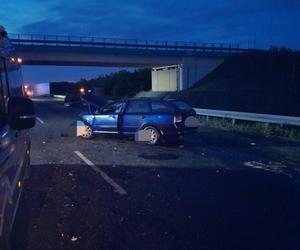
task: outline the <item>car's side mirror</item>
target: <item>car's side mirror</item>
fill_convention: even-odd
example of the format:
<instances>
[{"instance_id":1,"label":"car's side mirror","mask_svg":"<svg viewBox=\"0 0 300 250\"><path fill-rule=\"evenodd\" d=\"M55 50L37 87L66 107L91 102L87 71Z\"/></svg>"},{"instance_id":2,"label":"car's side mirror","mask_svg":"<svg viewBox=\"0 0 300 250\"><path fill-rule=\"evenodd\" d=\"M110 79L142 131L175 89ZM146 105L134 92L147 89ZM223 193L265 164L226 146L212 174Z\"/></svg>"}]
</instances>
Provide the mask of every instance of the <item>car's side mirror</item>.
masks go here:
<instances>
[{"instance_id":1,"label":"car's side mirror","mask_svg":"<svg viewBox=\"0 0 300 250\"><path fill-rule=\"evenodd\" d=\"M11 128L14 129L18 130L29 129L35 126L35 113L33 101L29 99L24 97L10 97L8 101L8 122Z\"/></svg>"}]
</instances>

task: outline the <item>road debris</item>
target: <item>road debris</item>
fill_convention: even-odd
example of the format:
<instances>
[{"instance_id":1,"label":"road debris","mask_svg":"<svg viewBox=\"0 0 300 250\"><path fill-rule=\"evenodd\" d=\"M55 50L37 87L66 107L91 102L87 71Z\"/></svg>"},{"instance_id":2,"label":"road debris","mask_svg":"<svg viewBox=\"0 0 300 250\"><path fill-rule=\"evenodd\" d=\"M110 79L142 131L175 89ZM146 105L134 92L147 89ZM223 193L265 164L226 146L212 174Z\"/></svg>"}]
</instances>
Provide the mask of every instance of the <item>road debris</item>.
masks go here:
<instances>
[{"instance_id":1,"label":"road debris","mask_svg":"<svg viewBox=\"0 0 300 250\"><path fill-rule=\"evenodd\" d=\"M266 163L259 162L255 161L248 161L250 162L245 162L244 165L252 168L259 169L266 171L282 174L284 174L290 177L292 177L290 173L287 172L288 167L281 162L278 162L270 161Z\"/></svg>"},{"instance_id":2,"label":"road debris","mask_svg":"<svg viewBox=\"0 0 300 250\"><path fill-rule=\"evenodd\" d=\"M72 236L70 240L73 242L77 241L78 239L78 237L74 236Z\"/></svg>"},{"instance_id":3,"label":"road debris","mask_svg":"<svg viewBox=\"0 0 300 250\"><path fill-rule=\"evenodd\" d=\"M61 135L59 136L64 137L68 137L68 134L66 133L61 133Z\"/></svg>"},{"instance_id":4,"label":"road debris","mask_svg":"<svg viewBox=\"0 0 300 250\"><path fill-rule=\"evenodd\" d=\"M117 147L113 147L112 152L112 158L113 162L112 167L116 167L117 166L116 161L116 159Z\"/></svg>"},{"instance_id":5,"label":"road debris","mask_svg":"<svg viewBox=\"0 0 300 250\"><path fill-rule=\"evenodd\" d=\"M65 204L64 207L74 207L74 204Z\"/></svg>"}]
</instances>

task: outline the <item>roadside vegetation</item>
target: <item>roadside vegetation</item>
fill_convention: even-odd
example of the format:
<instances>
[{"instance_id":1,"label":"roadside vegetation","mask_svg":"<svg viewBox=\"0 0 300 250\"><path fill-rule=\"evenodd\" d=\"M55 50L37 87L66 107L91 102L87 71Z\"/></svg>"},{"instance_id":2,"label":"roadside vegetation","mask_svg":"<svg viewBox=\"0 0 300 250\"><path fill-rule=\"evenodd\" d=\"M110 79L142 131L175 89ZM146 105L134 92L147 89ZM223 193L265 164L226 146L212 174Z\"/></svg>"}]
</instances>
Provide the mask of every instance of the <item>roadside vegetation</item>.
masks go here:
<instances>
[{"instance_id":1,"label":"roadside vegetation","mask_svg":"<svg viewBox=\"0 0 300 250\"><path fill-rule=\"evenodd\" d=\"M141 91L146 91L151 89L151 69L138 69L133 71L123 70L117 72L99 76L99 77L91 79L82 79L76 83L64 82L56 82L50 83L50 88L51 94L57 94L64 95L68 91L75 87L95 88L96 87L101 89L106 96L113 97L123 97L125 96L130 97L134 96Z\"/></svg>"},{"instance_id":2,"label":"roadside vegetation","mask_svg":"<svg viewBox=\"0 0 300 250\"><path fill-rule=\"evenodd\" d=\"M243 121L237 121L236 120L234 124L231 119L226 119L210 117L208 118L204 116L198 116L198 118L202 124L207 126L212 127L229 130L243 132L252 134L261 135L265 137L283 137L296 140L300 140L300 128L294 127L275 125L277 124L271 124L259 123Z\"/></svg>"}]
</instances>

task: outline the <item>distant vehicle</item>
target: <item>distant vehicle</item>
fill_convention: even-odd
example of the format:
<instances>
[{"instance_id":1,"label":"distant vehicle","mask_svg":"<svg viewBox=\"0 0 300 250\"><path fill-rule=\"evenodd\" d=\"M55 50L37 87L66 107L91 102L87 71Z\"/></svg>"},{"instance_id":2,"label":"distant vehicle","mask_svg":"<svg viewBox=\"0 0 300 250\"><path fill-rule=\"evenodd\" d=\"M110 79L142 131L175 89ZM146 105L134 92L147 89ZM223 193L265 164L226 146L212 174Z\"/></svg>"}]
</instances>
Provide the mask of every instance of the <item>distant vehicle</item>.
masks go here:
<instances>
[{"instance_id":1,"label":"distant vehicle","mask_svg":"<svg viewBox=\"0 0 300 250\"><path fill-rule=\"evenodd\" d=\"M28 130L35 125L35 116L33 102L29 99L24 97L24 92L21 71L21 65L22 59L18 60L6 36L5 30L0 25L0 116L0 249L9 249L10 243L10 234L14 221L15 215L17 210L22 189L24 184L24 180L29 177L30 169L30 140Z\"/></svg>"},{"instance_id":2,"label":"distant vehicle","mask_svg":"<svg viewBox=\"0 0 300 250\"><path fill-rule=\"evenodd\" d=\"M32 92L29 88L29 87L26 83L24 86L23 84L23 88L24 96L27 97L31 97L32 96Z\"/></svg>"},{"instance_id":3,"label":"distant vehicle","mask_svg":"<svg viewBox=\"0 0 300 250\"><path fill-rule=\"evenodd\" d=\"M29 97L34 97L49 96L50 94L50 88L49 83L40 83L36 84L25 84L24 87L24 94Z\"/></svg>"},{"instance_id":4,"label":"distant vehicle","mask_svg":"<svg viewBox=\"0 0 300 250\"><path fill-rule=\"evenodd\" d=\"M79 115L85 124L85 133L81 135L84 138L90 138L95 134L99 133L110 134L117 134L127 136L133 136L140 130L144 130L149 131L151 138L149 138L149 144L158 144L161 138L179 137L184 134L184 129L183 116L179 108L171 102L159 99L145 98L132 98L134 99L121 100L115 101L104 106L99 110L92 112L85 112Z\"/></svg>"},{"instance_id":5,"label":"distant vehicle","mask_svg":"<svg viewBox=\"0 0 300 250\"><path fill-rule=\"evenodd\" d=\"M76 87L75 86L72 90L67 92L64 101L64 105L69 107L81 104L82 101L80 96L85 94L85 89L81 87L80 88Z\"/></svg>"}]
</instances>

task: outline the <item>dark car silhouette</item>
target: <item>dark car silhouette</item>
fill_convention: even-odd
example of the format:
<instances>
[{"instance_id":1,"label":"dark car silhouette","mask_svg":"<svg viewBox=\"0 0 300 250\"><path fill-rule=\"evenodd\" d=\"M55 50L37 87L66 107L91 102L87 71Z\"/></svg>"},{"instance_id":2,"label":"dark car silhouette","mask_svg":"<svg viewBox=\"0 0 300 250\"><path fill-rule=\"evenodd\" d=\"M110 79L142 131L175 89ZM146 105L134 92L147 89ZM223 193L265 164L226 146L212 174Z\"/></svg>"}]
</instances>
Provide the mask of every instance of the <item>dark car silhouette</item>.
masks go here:
<instances>
[{"instance_id":1,"label":"dark car silhouette","mask_svg":"<svg viewBox=\"0 0 300 250\"><path fill-rule=\"evenodd\" d=\"M35 117L33 104L31 100L23 96L23 85L21 73L21 60L17 58L11 46L7 46L9 42L6 37L0 37L0 40L7 40L4 42L0 42L0 249L10 249L10 235L24 182L25 179L29 177L30 157L30 141L28 129L35 125Z\"/></svg>"}]
</instances>

